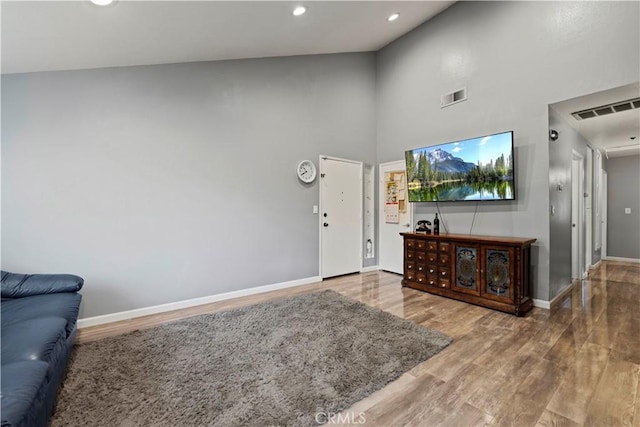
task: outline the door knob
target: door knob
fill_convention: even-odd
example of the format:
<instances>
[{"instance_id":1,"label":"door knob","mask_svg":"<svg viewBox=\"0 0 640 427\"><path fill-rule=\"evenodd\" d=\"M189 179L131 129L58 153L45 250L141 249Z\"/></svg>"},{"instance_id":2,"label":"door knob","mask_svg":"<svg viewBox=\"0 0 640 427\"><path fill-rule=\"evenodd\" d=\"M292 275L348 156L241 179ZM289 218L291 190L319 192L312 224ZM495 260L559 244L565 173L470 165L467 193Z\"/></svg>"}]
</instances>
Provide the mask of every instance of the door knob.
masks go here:
<instances>
[{"instance_id":1,"label":"door knob","mask_svg":"<svg viewBox=\"0 0 640 427\"><path fill-rule=\"evenodd\" d=\"M323 225L324 227L328 227L329 224L325 222Z\"/></svg>"}]
</instances>

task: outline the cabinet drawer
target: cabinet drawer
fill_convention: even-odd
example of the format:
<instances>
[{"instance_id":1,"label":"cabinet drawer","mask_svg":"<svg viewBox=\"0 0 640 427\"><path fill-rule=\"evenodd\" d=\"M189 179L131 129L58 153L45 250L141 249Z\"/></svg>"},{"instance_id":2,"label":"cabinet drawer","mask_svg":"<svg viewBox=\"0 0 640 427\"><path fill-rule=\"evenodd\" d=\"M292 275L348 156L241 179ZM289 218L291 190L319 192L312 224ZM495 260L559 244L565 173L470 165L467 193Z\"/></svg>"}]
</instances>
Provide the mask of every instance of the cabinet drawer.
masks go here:
<instances>
[{"instance_id":1,"label":"cabinet drawer","mask_svg":"<svg viewBox=\"0 0 640 427\"><path fill-rule=\"evenodd\" d=\"M438 280L437 275L428 275L427 277L427 281L426 283L430 286L438 286Z\"/></svg>"},{"instance_id":2,"label":"cabinet drawer","mask_svg":"<svg viewBox=\"0 0 640 427\"><path fill-rule=\"evenodd\" d=\"M450 243L448 242L440 242L439 249L442 252L449 252L451 247Z\"/></svg>"},{"instance_id":3,"label":"cabinet drawer","mask_svg":"<svg viewBox=\"0 0 640 427\"><path fill-rule=\"evenodd\" d=\"M449 254L447 254L441 253L439 257L439 264L444 265L450 265L451 262L451 258Z\"/></svg>"},{"instance_id":4,"label":"cabinet drawer","mask_svg":"<svg viewBox=\"0 0 640 427\"><path fill-rule=\"evenodd\" d=\"M409 260L415 260L415 252L411 251L406 251L406 259Z\"/></svg>"},{"instance_id":5,"label":"cabinet drawer","mask_svg":"<svg viewBox=\"0 0 640 427\"><path fill-rule=\"evenodd\" d=\"M405 268L408 270L414 270L415 268L415 262L413 261L407 261L405 265Z\"/></svg>"},{"instance_id":6,"label":"cabinet drawer","mask_svg":"<svg viewBox=\"0 0 640 427\"><path fill-rule=\"evenodd\" d=\"M427 268L425 264L421 263L416 263L415 268L416 271L420 273L426 273Z\"/></svg>"},{"instance_id":7,"label":"cabinet drawer","mask_svg":"<svg viewBox=\"0 0 640 427\"><path fill-rule=\"evenodd\" d=\"M406 270L404 275L406 280L413 281L415 280L415 272L412 270Z\"/></svg>"},{"instance_id":8,"label":"cabinet drawer","mask_svg":"<svg viewBox=\"0 0 640 427\"><path fill-rule=\"evenodd\" d=\"M416 247L416 240L414 239L406 239L405 241L406 247L412 249Z\"/></svg>"},{"instance_id":9,"label":"cabinet drawer","mask_svg":"<svg viewBox=\"0 0 640 427\"><path fill-rule=\"evenodd\" d=\"M427 250L432 251L436 251L437 249L437 242L435 241L426 241L426 245Z\"/></svg>"},{"instance_id":10,"label":"cabinet drawer","mask_svg":"<svg viewBox=\"0 0 640 427\"><path fill-rule=\"evenodd\" d=\"M427 247L427 242L423 240L418 240L416 243L416 245L417 249L421 250L425 250Z\"/></svg>"},{"instance_id":11,"label":"cabinet drawer","mask_svg":"<svg viewBox=\"0 0 640 427\"><path fill-rule=\"evenodd\" d=\"M425 262L423 261L427 260L427 255L423 252L415 252L415 259L420 262Z\"/></svg>"},{"instance_id":12,"label":"cabinet drawer","mask_svg":"<svg viewBox=\"0 0 640 427\"><path fill-rule=\"evenodd\" d=\"M450 282L448 278L440 278L436 275L428 275L427 277L427 281L426 283L430 286L445 288L449 288L450 286Z\"/></svg>"},{"instance_id":13,"label":"cabinet drawer","mask_svg":"<svg viewBox=\"0 0 640 427\"><path fill-rule=\"evenodd\" d=\"M438 277L441 279L445 279L449 280L450 278L450 270L448 269L444 269L440 268L438 271Z\"/></svg>"},{"instance_id":14,"label":"cabinet drawer","mask_svg":"<svg viewBox=\"0 0 640 427\"><path fill-rule=\"evenodd\" d=\"M415 276L415 281L416 281L423 284L427 283L427 277L425 274L417 273Z\"/></svg>"},{"instance_id":15,"label":"cabinet drawer","mask_svg":"<svg viewBox=\"0 0 640 427\"><path fill-rule=\"evenodd\" d=\"M427 252L426 255L426 261L431 264L436 264L437 262L437 253L435 252Z\"/></svg>"},{"instance_id":16,"label":"cabinet drawer","mask_svg":"<svg viewBox=\"0 0 640 427\"><path fill-rule=\"evenodd\" d=\"M435 276L437 276L437 267L433 265L427 265L426 272L428 275L431 274Z\"/></svg>"}]
</instances>

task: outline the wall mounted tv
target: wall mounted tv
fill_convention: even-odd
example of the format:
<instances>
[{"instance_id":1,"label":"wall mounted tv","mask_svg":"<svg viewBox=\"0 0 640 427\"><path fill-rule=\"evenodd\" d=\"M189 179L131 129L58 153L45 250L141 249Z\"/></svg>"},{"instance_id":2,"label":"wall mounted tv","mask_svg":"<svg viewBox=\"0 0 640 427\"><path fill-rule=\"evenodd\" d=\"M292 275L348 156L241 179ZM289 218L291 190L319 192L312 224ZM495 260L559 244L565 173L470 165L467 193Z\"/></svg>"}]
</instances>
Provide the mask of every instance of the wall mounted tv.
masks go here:
<instances>
[{"instance_id":1,"label":"wall mounted tv","mask_svg":"<svg viewBox=\"0 0 640 427\"><path fill-rule=\"evenodd\" d=\"M513 149L513 131L500 133L411 150L405 152L409 202L458 201L515 200L515 177Z\"/></svg>"}]
</instances>

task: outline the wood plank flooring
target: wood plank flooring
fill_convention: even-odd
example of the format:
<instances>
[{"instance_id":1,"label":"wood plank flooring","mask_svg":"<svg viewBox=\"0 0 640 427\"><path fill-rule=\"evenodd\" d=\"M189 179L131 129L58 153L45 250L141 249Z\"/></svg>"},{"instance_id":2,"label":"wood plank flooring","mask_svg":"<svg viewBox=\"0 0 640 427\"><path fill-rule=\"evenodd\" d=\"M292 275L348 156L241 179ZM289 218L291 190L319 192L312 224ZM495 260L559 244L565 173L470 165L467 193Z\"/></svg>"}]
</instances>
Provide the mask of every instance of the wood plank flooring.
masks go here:
<instances>
[{"instance_id":1,"label":"wood plank flooring","mask_svg":"<svg viewBox=\"0 0 640 427\"><path fill-rule=\"evenodd\" d=\"M640 264L604 261L590 275L588 280L574 283L572 290L553 310L534 309L523 318L401 287L400 276L381 271L336 278L313 284L79 330L78 341L85 342L203 313L220 311L277 298L328 289L450 335L455 341L440 353L404 374L399 379L347 409L333 419L333 423L373 426L640 426Z\"/></svg>"}]
</instances>

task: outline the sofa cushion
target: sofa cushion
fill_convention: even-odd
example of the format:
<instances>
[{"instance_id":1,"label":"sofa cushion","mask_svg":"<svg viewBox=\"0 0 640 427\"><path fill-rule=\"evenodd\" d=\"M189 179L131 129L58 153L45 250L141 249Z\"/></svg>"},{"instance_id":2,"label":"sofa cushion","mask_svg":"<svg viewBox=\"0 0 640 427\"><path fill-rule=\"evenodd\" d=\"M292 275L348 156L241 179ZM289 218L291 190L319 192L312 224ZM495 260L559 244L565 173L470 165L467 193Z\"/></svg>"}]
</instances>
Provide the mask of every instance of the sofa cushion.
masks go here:
<instances>
[{"instance_id":1,"label":"sofa cushion","mask_svg":"<svg viewBox=\"0 0 640 427\"><path fill-rule=\"evenodd\" d=\"M1 355L4 375L4 364L21 361L37 360L49 363L55 364L60 356L61 352L64 348L66 340L66 320L58 317L45 317L47 318L32 319L13 324L11 327L3 327L1 335L2 342Z\"/></svg>"},{"instance_id":2,"label":"sofa cushion","mask_svg":"<svg viewBox=\"0 0 640 427\"><path fill-rule=\"evenodd\" d=\"M75 328L82 296L75 293L58 293L54 294L39 295L22 298L3 300L1 322L3 331L7 326L27 320L45 317L59 317L66 320L66 336L69 337Z\"/></svg>"},{"instance_id":3,"label":"sofa cushion","mask_svg":"<svg viewBox=\"0 0 640 427\"><path fill-rule=\"evenodd\" d=\"M18 298L35 295L65 292L77 292L82 288L84 281L81 277L68 274L35 274L31 275L25 274L19 274L1 271L1 284L0 289L2 298Z\"/></svg>"},{"instance_id":4,"label":"sofa cushion","mask_svg":"<svg viewBox=\"0 0 640 427\"><path fill-rule=\"evenodd\" d=\"M38 412L30 410L38 406L38 402L44 399L44 393L47 383L45 379L48 367L47 363L40 361L21 361L7 364L3 359L2 370L2 378L0 399L2 426L32 426L38 424Z\"/></svg>"}]
</instances>

